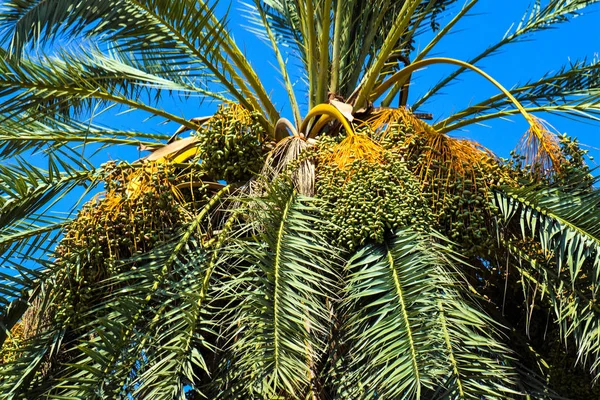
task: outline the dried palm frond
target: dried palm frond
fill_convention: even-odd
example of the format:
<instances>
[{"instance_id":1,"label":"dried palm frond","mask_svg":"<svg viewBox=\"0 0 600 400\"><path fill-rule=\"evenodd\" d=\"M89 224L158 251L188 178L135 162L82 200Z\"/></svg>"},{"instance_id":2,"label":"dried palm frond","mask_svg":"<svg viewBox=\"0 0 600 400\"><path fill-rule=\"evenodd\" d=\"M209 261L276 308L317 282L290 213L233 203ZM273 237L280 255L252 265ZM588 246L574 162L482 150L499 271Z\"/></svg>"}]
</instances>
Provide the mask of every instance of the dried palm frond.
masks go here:
<instances>
[{"instance_id":1,"label":"dried palm frond","mask_svg":"<svg viewBox=\"0 0 600 400\"><path fill-rule=\"evenodd\" d=\"M312 145L299 136L289 136L278 143L275 149L270 152L265 162L261 175L270 182L277 178L280 174L289 169L290 170L292 182L296 190L303 195L310 196L314 196L315 178L315 165L313 159L300 159L300 154Z\"/></svg>"},{"instance_id":2,"label":"dried palm frond","mask_svg":"<svg viewBox=\"0 0 600 400\"><path fill-rule=\"evenodd\" d=\"M147 161L156 161L165 160L171 158L175 155L192 147L197 145L198 139L195 137L188 137L190 138L181 139L170 143L154 151L144 159Z\"/></svg>"},{"instance_id":3,"label":"dried palm frond","mask_svg":"<svg viewBox=\"0 0 600 400\"><path fill-rule=\"evenodd\" d=\"M176 130L176 132L168 139L167 144L173 143L181 133L191 130L192 129L188 127L190 126L182 125ZM211 114L210 116L206 116L191 118L190 121L191 122L198 125L198 128L199 127L208 122L213 116Z\"/></svg>"},{"instance_id":4,"label":"dried palm frond","mask_svg":"<svg viewBox=\"0 0 600 400\"><path fill-rule=\"evenodd\" d=\"M37 335L40 331L40 329L45 329L45 326L51 321L52 315L50 309L42 304L42 300L40 297L36 297L31 303L31 304L21 319L20 323L22 330L22 335L24 339L28 339Z\"/></svg>"},{"instance_id":5,"label":"dried palm frond","mask_svg":"<svg viewBox=\"0 0 600 400\"><path fill-rule=\"evenodd\" d=\"M551 131L557 131L550 124L543 120L532 116L529 129L522 138L517 148L517 152L524 157L523 164L528 166L533 170L545 175L560 171L561 166L564 161L564 157L561 151L558 135Z\"/></svg>"}]
</instances>

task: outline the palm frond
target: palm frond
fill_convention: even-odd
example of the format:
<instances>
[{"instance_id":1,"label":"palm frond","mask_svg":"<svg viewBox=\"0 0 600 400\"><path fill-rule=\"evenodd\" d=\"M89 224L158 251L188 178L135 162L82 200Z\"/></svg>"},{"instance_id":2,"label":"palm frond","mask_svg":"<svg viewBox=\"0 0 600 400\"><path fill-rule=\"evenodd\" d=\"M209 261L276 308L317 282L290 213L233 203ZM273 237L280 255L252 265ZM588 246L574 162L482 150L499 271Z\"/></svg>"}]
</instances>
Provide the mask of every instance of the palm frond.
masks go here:
<instances>
[{"instance_id":1,"label":"palm frond","mask_svg":"<svg viewBox=\"0 0 600 400\"><path fill-rule=\"evenodd\" d=\"M45 41L59 33L77 36L82 34L112 43L124 52L137 54L139 59L166 61L176 57L182 69L187 65L197 71L201 66L214 75L216 82L223 87L241 104L253 111L266 112L265 127L277 119L278 115L258 77L227 31L223 21L215 17L214 6L204 1L197 2L189 1L175 2L160 0L110 2L95 0L81 0L74 2L29 0L24 2L7 2L0 20L6 22L5 36L11 40L11 51L18 56L27 44L36 41ZM135 24L122 24L123 19L136 20Z\"/></svg>"},{"instance_id":2,"label":"palm frond","mask_svg":"<svg viewBox=\"0 0 600 400\"><path fill-rule=\"evenodd\" d=\"M600 92L600 62L595 59L588 63L585 59L565 65L556 72L546 74L539 79L525 83L509 90L512 95L528 109L576 118L597 119L600 107L598 99ZM493 118L498 118L514 114L513 108L509 108L511 102L502 93L462 110L439 122L435 126L440 129L448 131Z\"/></svg>"},{"instance_id":3,"label":"palm frond","mask_svg":"<svg viewBox=\"0 0 600 400\"><path fill-rule=\"evenodd\" d=\"M329 324L329 312L326 306L326 301L334 301L335 265L338 261L335 252L328 246L320 225L316 200L299 196L286 185L280 186L276 188L264 198L251 199L247 204L251 225L244 228L257 232L254 240L240 240L236 254L243 261L240 268L246 264L247 271L238 275L246 282L245 297L232 323L232 331L237 331L237 326L242 327L232 345L233 359L227 368L232 376L231 387L237 388L235 395L254 395L265 397L306 394L319 385L316 371L319 361L326 349L326 336Z\"/></svg>"},{"instance_id":4,"label":"palm frond","mask_svg":"<svg viewBox=\"0 0 600 400\"><path fill-rule=\"evenodd\" d=\"M203 338L212 333L218 313L212 315L207 310L211 301L219 301L219 296L213 297L211 272L215 270L213 252L206 247L204 230L213 210L217 207L231 188L226 187L212 197L190 222L182 226L174 238L144 254L137 254L121 263L120 272L96 283L94 288L88 293L90 301L83 306L76 317L68 311L69 272L56 267L52 272L55 281L53 289L42 296L42 301L54 306L52 322L25 346L25 350L35 354L47 354L53 346L51 333L61 326L68 338L52 356L43 355L36 367L31 366L33 379L21 385L11 378L3 382L7 391L34 393L39 396L85 397L100 392L112 398L121 398L130 395L157 398L181 398L188 385L203 382L202 374L210 373L207 366L214 349ZM9 377L16 368L25 368L15 364L8 364L0 367L0 373Z\"/></svg>"},{"instance_id":5,"label":"palm frond","mask_svg":"<svg viewBox=\"0 0 600 400\"><path fill-rule=\"evenodd\" d=\"M373 90L377 84L383 70L389 58L396 49L403 35L407 34L409 26L416 11L420 4L420 0L408 0L403 3L402 7L398 12L387 34L378 51L372 64L366 71L362 81L354 103L355 109L359 109L365 106Z\"/></svg>"},{"instance_id":6,"label":"palm frond","mask_svg":"<svg viewBox=\"0 0 600 400\"><path fill-rule=\"evenodd\" d=\"M349 396L364 398L375 395L390 398L479 398L483 395L501 399L508 394L514 394L515 376L511 369L509 352L499 339L490 318L469 303L461 292L465 291L447 257L441 251L445 251L430 238L406 229L397 231L385 246L368 246L359 251L348 263L348 292L346 297L347 335L345 342L348 347L346 386L339 388ZM475 341L467 343L461 341L465 333Z\"/></svg>"},{"instance_id":7,"label":"palm frond","mask_svg":"<svg viewBox=\"0 0 600 400\"><path fill-rule=\"evenodd\" d=\"M213 316L207 313L201 288L204 284L208 255L196 237L197 227L193 226L193 235L180 237L178 242L174 242L136 259L136 270L110 277L109 281L100 283L99 289L107 291L110 287L127 281L127 286L117 293L107 293L95 307L91 307L82 317L92 319L76 340L77 349L72 349L69 364L61 365L55 373L60 376L60 381L54 382L49 392L60 396L84 397L100 390L111 398L123 398L127 394L155 398L182 398L186 385L199 381L197 374L209 372L207 365L212 349L202 338L211 333ZM182 243L175 256L171 253L174 247ZM167 266L168 274L163 273Z\"/></svg>"},{"instance_id":8,"label":"palm frond","mask_svg":"<svg viewBox=\"0 0 600 400\"><path fill-rule=\"evenodd\" d=\"M597 378L600 356L600 309L595 305L598 294L598 282L600 278L600 212L600 197L596 190L581 193L573 192L565 193L556 188L541 189L534 187L519 189L506 189L496 192L495 199L504 221L504 242L512 245L514 257L525 260L525 274L529 274L541 284L551 303L565 343L569 337L576 342L579 361L588 366ZM532 240L539 242L539 254L529 246L519 245L519 240Z\"/></svg>"},{"instance_id":9,"label":"palm frond","mask_svg":"<svg viewBox=\"0 0 600 400\"><path fill-rule=\"evenodd\" d=\"M500 328L495 321L467 300L466 289L459 284L458 278L447 274L439 274L438 283L443 290L438 291L438 337L443 340L444 350L441 361L445 361L448 370L445 382L436 389L439 398L448 398L481 399L479 398L499 399L522 394L516 384L519 380L515 366L515 358L498 333ZM465 341L466 336L470 339Z\"/></svg>"},{"instance_id":10,"label":"palm frond","mask_svg":"<svg viewBox=\"0 0 600 400\"><path fill-rule=\"evenodd\" d=\"M26 258L42 249L46 251L50 249L56 238L47 242L41 239L51 239L53 234L58 233L62 227L69 219L63 217L46 215L46 211L77 188L93 186L96 176L95 169L79 164L80 169L65 163L60 163L50 157L48 171L34 166L22 159L17 158L17 162L12 165L0 166L0 222L3 226L0 230L0 260L6 261L17 255ZM78 202L74 201L73 206Z\"/></svg>"},{"instance_id":11,"label":"palm frond","mask_svg":"<svg viewBox=\"0 0 600 400\"><path fill-rule=\"evenodd\" d=\"M97 152L109 146L116 145L133 146L143 148L151 148L161 145L169 139L168 135L135 131L116 130L74 120L66 121L55 121L51 124L40 120L13 121L4 118L0 131L0 158L9 160L14 157L25 154L50 154L64 148L68 152L79 150L83 151L86 147L93 152Z\"/></svg>"},{"instance_id":12,"label":"palm frond","mask_svg":"<svg viewBox=\"0 0 600 400\"><path fill-rule=\"evenodd\" d=\"M47 329L42 333L27 341L23 346L19 348L20 357L14 361L0 366L0 388L4 396L8 398L14 398L25 397L29 395L29 388L37 373L46 368L45 361L57 355L65 337L65 330L57 326L53 326L51 329Z\"/></svg>"},{"instance_id":13,"label":"palm frond","mask_svg":"<svg viewBox=\"0 0 600 400\"><path fill-rule=\"evenodd\" d=\"M267 0L261 2L274 36L282 45L291 47L299 56L308 74L309 90L314 91L309 97L309 109L327 99L326 89L347 98L354 91L363 75L371 66L385 41L389 41L388 45L403 51L409 51L412 38L424 21L430 21L435 30L437 15L456 0L425 0L411 1L410 7L415 13L407 13L408 8L403 8L407 2L395 2L387 0L369 1L355 0L351 1L311 2L313 1L296 2L285 0ZM394 29L394 21L401 12L405 13L402 20L406 22L406 32L397 33L393 44L394 37L388 38L389 32ZM248 9L247 14L253 23L261 23L253 8ZM269 34L262 29L253 29L253 32L269 40ZM378 62L387 62L388 53L382 61L377 58ZM329 88L324 86L330 81ZM333 37L327 33L333 31ZM378 73L383 64L378 67Z\"/></svg>"},{"instance_id":14,"label":"palm frond","mask_svg":"<svg viewBox=\"0 0 600 400\"><path fill-rule=\"evenodd\" d=\"M31 119L35 114L39 119L43 114L50 118L56 115L67 117L80 114L99 102L112 103L148 112L194 129L194 124L182 118L150 105L139 96L150 87L158 89L175 90L190 93L190 88L136 69L114 58L104 57L97 52L87 53L82 52L78 54L72 53L64 53L59 57L51 57L41 56L37 59L24 58L17 62L8 58L0 60L0 94L2 98L3 114L15 118Z\"/></svg>"},{"instance_id":15,"label":"palm frond","mask_svg":"<svg viewBox=\"0 0 600 400\"><path fill-rule=\"evenodd\" d=\"M291 106L296 126L300 126L301 120L299 105L296 99L296 95L294 89L294 85L291 81L283 51L280 47L279 41L277 39L269 21L269 16L263 8L259 0L255 0L253 6L246 3L247 11L245 12L249 17L250 21L259 26L259 29L263 28L275 55L279 66L279 70L283 79L284 85L287 92L290 106Z\"/></svg>"},{"instance_id":16,"label":"palm frond","mask_svg":"<svg viewBox=\"0 0 600 400\"><path fill-rule=\"evenodd\" d=\"M76 189L84 187L93 188L96 175L96 170L78 161L72 162L59 162L51 156L48 160L48 170L32 165L20 157L14 157L15 163L0 166L0 222L3 226L0 230L0 346L4 341L8 332L26 310L34 292L38 291L41 285L47 277L47 258L60 238L63 229L70 220L68 216L58 216L47 215L47 211L67 196L72 195Z\"/></svg>"}]
</instances>

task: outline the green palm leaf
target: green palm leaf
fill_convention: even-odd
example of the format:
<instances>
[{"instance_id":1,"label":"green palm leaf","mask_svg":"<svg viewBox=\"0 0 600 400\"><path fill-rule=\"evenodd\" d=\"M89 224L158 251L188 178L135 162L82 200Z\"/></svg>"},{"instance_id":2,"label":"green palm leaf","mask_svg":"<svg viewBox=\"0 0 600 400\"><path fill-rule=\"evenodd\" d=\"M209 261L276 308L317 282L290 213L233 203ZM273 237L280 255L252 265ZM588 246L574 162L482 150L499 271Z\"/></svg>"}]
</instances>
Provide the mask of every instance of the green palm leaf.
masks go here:
<instances>
[{"instance_id":1,"label":"green palm leaf","mask_svg":"<svg viewBox=\"0 0 600 400\"><path fill-rule=\"evenodd\" d=\"M31 356L0 366L0 376L6 376L2 388L17 395L27 392L38 396L82 398L101 394L113 398L121 398L131 394L160 399L183 398L186 385L199 385L209 372L209 362L217 350L204 339L208 335L215 335L219 313L210 313L210 302L219 301L219 295L212 287L212 273L222 267L214 262L216 253L209 251L201 242L201 227L229 189L228 186L212 198L190 223L185 225L173 240L146 253L122 261L121 272L97 283L88 294L89 303L80 306L79 314L70 313L67 299L72 271L57 266L49 271L53 285L38 296L45 309L51 305L52 315L51 322L26 344L23 351ZM25 381L10 376L23 369L27 370L29 378ZM61 344L55 342L64 336L68 338Z\"/></svg>"},{"instance_id":2,"label":"green palm leaf","mask_svg":"<svg viewBox=\"0 0 600 400\"><path fill-rule=\"evenodd\" d=\"M450 263L451 258L443 255L447 251L435 244L432 239L406 229L400 231L384 246L368 246L359 251L348 263L347 330L349 376L343 388L345 395L354 398L370 398L376 394L386 398L503 398L508 395L516 395L514 371L510 365L510 353L493 329L496 324L468 301L454 268Z\"/></svg>"},{"instance_id":3,"label":"green palm leaf","mask_svg":"<svg viewBox=\"0 0 600 400\"><path fill-rule=\"evenodd\" d=\"M103 40L117 44L121 51L138 54L138 59L149 59L159 62L170 62L173 57L177 58L182 70L204 68L215 77L216 82L223 87L239 102L251 110L260 112L265 110L272 124L278 115L258 77L226 30L224 24L214 14L214 6L206 2L185 1L175 2L161 0L108 2L95 0L82 0L71 3L35 0L23 2L10 2L5 5L5 11L0 20L7 21L6 36L10 38L13 53L20 54L27 43L51 37L60 30L63 34L84 32L86 36L98 36ZM123 20L136 20L136 24L123 24Z\"/></svg>"},{"instance_id":4,"label":"green palm leaf","mask_svg":"<svg viewBox=\"0 0 600 400\"><path fill-rule=\"evenodd\" d=\"M252 222L251 228L256 234L253 240L240 240L236 254L242 260L240 266L247 265L248 270L237 278L246 282L245 297L232 322L232 328L243 326L232 346L233 359L231 363L232 387L237 388L236 396L252 395L263 397L298 395L316 390L316 369L326 346L325 338L328 331L329 315L325 302L334 300L336 254L327 244L322 230L318 228L319 223L317 201L299 196L285 185L274 190L264 199L251 199L246 206Z\"/></svg>"},{"instance_id":5,"label":"green palm leaf","mask_svg":"<svg viewBox=\"0 0 600 400\"><path fill-rule=\"evenodd\" d=\"M600 216L599 212L600 198L597 191L575 192L565 193L556 188L545 189L533 188L507 189L496 192L495 202L499 208L506 227L504 241L510 243L520 239L534 239L540 243L543 259L530 256L518 243L513 245L513 254L518 258L525 259L524 276L529 277L542 285L552 305L564 339L573 338L577 346L579 360L597 374L600 356L600 310L594 303L598 293L598 283L600 275Z\"/></svg>"},{"instance_id":6,"label":"green palm leaf","mask_svg":"<svg viewBox=\"0 0 600 400\"><path fill-rule=\"evenodd\" d=\"M18 61L6 58L0 61L0 94L3 98L2 105L4 115L19 118L31 119L33 115L45 114L54 119L59 115L67 118L73 114L78 115L85 110L89 110L97 103L109 104L113 103L148 112L194 129L194 125L183 118L151 106L141 98L141 94L148 91L148 86L160 89L181 91L190 93L194 89L150 74L126 64L115 58L105 57L96 52L81 54L64 53L59 57L41 57L35 60L25 58Z\"/></svg>"}]
</instances>

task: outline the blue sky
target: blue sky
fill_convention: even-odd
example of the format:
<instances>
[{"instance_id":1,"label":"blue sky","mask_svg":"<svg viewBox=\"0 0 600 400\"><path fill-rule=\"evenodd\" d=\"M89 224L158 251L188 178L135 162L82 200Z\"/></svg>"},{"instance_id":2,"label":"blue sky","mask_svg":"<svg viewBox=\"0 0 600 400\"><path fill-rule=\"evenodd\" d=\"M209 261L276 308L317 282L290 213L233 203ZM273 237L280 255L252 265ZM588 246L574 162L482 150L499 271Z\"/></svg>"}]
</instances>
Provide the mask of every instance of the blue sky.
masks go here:
<instances>
[{"instance_id":1,"label":"blue sky","mask_svg":"<svg viewBox=\"0 0 600 400\"><path fill-rule=\"evenodd\" d=\"M507 88L539 77L575 60L585 58L592 59L600 53L600 5L593 5L587 10L585 15L559 25L557 29L546 30L529 37L527 41L505 46L501 52L477 64ZM502 38L506 31L521 19L529 3L525 0L482 0L473 9L455 28L453 33L445 38L430 56L441 56L467 60ZM245 30L246 21L240 11L241 3L235 0L229 12L229 25L240 48L245 50L249 59L263 81L278 108L291 119L286 95L270 48ZM444 94L425 104L419 110L433 113L435 119L447 116L478 100L482 100L499 92L490 83L472 73L467 73L444 90ZM517 115L508 120L490 120L487 127L473 126L452 134L476 140L505 158L528 128L523 118ZM585 123L544 115L547 120L559 131L579 138L596 158L600 160L600 123ZM162 125L157 118L144 122L141 113L130 113L116 117L111 112L95 120L119 127L171 134L177 127L172 124ZM167 99L163 101L163 107L187 118L212 114L218 104L191 98L183 101ZM455 68L436 65L416 73L413 77L409 104ZM108 159L124 159L132 161L141 154L131 149L113 148L107 152L94 157L96 161L102 162ZM427 44L430 37L424 34L416 43L417 49ZM299 81L297 95L301 103L306 93ZM230 1L221 1L216 10L222 11L228 8ZM298 75L301 70L292 68L291 73ZM290 66L296 62L290 59ZM304 103L303 114L307 111Z\"/></svg>"}]
</instances>

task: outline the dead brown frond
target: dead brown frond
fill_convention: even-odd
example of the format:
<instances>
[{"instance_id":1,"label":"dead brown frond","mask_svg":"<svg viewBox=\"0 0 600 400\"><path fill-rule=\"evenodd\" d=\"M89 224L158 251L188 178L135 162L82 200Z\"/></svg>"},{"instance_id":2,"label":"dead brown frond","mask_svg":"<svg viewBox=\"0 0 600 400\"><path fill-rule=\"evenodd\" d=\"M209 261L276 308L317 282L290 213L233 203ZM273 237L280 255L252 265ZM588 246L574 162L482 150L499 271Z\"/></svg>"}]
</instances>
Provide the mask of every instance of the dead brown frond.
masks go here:
<instances>
[{"instance_id":1,"label":"dead brown frond","mask_svg":"<svg viewBox=\"0 0 600 400\"><path fill-rule=\"evenodd\" d=\"M19 322L21 326L23 339L26 340L34 337L40 333L51 323L53 315L51 307L44 303L42 297L38 296L33 299L30 299L30 304Z\"/></svg>"},{"instance_id":2,"label":"dead brown frond","mask_svg":"<svg viewBox=\"0 0 600 400\"><path fill-rule=\"evenodd\" d=\"M150 162L155 162L167 159L169 159L182 152L197 145L198 139L195 137L191 137L182 139L175 141L157 149L147 156L144 160Z\"/></svg>"},{"instance_id":3,"label":"dead brown frond","mask_svg":"<svg viewBox=\"0 0 600 400\"><path fill-rule=\"evenodd\" d=\"M296 190L303 195L314 196L315 174L315 165L313 159L300 159L300 154L311 146L309 143L299 136L290 136L281 140L273 150L269 154L265 162L261 175L270 182L277 178L279 175L290 168L292 182Z\"/></svg>"},{"instance_id":4,"label":"dead brown frond","mask_svg":"<svg viewBox=\"0 0 600 400\"><path fill-rule=\"evenodd\" d=\"M548 175L554 172L559 172L564 159L560 146L558 137L555 129L550 124L543 120L535 117L531 117L530 128L522 138L517 148L517 152L524 157L524 165L529 167L534 171L538 172L544 175Z\"/></svg>"}]
</instances>

